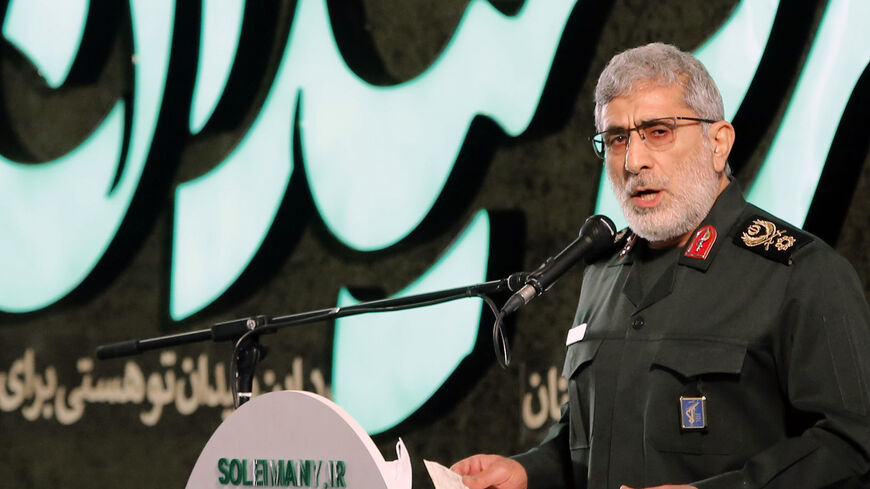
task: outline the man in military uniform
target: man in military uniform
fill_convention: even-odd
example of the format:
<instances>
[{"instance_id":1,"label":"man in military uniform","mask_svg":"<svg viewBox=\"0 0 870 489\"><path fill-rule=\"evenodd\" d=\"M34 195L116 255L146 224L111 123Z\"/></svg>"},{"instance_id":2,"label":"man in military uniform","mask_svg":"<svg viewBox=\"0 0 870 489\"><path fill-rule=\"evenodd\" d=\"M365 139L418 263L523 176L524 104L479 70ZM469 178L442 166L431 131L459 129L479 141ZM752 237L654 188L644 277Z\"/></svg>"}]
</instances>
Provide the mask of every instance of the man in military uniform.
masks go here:
<instances>
[{"instance_id":1,"label":"man in military uniform","mask_svg":"<svg viewBox=\"0 0 870 489\"><path fill-rule=\"evenodd\" d=\"M561 418L538 448L512 458L477 454L453 465L470 489L575 488L606 489L623 487L816 489L826 487L863 487L858 477L870 471L870 314L862 287L852 267L819 239L745 202L737 182L731 179L727 159L735 137L732 125L725 121L720 93L701 63L692 56L665 44L651 44L616 55L601 74L596 90L596 153L604 159L607 175L630 227L618 236L618 253L586 267L575 323L569 332L563 375L569 379L569 399Z\"/></svg>"}]
</instances>

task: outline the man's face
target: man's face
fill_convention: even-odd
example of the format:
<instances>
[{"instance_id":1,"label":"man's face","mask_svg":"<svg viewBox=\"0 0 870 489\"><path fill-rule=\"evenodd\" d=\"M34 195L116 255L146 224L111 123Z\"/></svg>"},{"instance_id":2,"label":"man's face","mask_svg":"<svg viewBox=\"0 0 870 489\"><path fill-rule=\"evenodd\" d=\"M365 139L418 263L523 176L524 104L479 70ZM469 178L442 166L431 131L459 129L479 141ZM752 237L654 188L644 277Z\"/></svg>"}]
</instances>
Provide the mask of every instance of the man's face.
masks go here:
<instances>
[{"instance_id":1,"label":"man's face","mask_svg":"<svg viewBox=\"0 0 870 489\"><path fill-rule=\"evenodd\" d=\"M707 214L716 198L727 183L727 179L714 169L712 147L700 124L678 120L674 143L663 150L651 150L635 131L631 132L630 142L624 155L608 157L605 161L607 174L615 195L632 230L650 242L675 245L684 243L689 233L697 227ZM628 95L616 97L604 107L602 123L605 130L617 128L630 129L651 120L667 117L699 117L683 102L683 88L677 85L662 86L648 85Z\"/></svg>"}]
</instances>

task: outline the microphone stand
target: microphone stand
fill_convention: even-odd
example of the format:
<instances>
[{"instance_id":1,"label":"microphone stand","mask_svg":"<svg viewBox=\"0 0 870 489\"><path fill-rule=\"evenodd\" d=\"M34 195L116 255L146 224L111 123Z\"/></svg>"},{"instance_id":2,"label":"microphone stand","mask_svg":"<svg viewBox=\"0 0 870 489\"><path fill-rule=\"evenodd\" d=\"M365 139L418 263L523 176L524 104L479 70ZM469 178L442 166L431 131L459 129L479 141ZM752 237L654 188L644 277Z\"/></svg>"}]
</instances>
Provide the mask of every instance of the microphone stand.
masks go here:
<instances>
[{"instance_id":1,"label":"microphone stand","mask_svg":"<svg viewBox=\"0 0 870 489\"><path fill-rule=\"evenodd\" d=\"M254 371L258 362L267 354L266 348L259 343L259 335L272 333L286 327L368 313L395 311L432 305L470 297L482 297L496 314L493 335L495 341L497 330L503 344L504 360L496 354L500 364L505 368L509 362L508 347L500 328L501 316L488 294L518 290L524 283L528 274L520 272L503 279L472 285L402 297L375 300L344 307L334 307L281 316L254 316L217 323L207 329L145 339L136 339L101 345L96 348L96 358L104 359L129 356L150 350L167 348L186 344L211 340L215 342L233 340L236 344L232 361L234 405L236 409L251 398L253 387ZM497 353L499 345L494 345Z\"/></svg>"}]
</instances>

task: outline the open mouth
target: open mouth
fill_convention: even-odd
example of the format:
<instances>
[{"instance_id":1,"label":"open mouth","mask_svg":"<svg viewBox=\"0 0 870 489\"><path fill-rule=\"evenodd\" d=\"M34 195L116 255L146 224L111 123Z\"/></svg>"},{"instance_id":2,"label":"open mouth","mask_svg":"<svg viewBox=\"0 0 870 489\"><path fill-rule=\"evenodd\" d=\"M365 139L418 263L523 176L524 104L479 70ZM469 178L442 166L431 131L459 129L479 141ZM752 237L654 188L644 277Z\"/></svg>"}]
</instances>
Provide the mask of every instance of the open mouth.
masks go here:
<instances>
[{"instance_id":1,"label":"open mouth","mask_svg":"<svg viewBox=\"0 0 870 489\"><path fill-rule=\"evenodd\" d=\"M659 194L660 190L648 189L637 191L632 194L632 197L638 198L646 201L653 200Z\"/></svg>"},{"instance_id":2,"label":"open mouth","mask_svg":"<svg viewBox=\"0 0 870 489\"><path fill-rule=\"evenodd\" d=\"M659 204L662 193L661 189L637 188L631 194L631 199L638 207L653 207Z\"/></svg>"}]
</instances>

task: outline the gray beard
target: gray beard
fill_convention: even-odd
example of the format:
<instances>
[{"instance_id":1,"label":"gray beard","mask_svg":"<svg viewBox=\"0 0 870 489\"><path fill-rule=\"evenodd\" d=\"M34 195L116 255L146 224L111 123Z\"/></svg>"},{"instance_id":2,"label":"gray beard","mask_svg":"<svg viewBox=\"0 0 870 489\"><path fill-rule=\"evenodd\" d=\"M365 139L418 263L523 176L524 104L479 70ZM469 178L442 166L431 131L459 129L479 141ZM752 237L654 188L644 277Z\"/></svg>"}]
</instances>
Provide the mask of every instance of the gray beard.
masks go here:
<instances>
[{"instance_id":1,"label":"gray beard","mask_svg":"<svg viewBox=\"0 0 870 489\"><path fill-rule=\"evenodd\" d=\"M683 165L675 177L687 183L678 194L671 194L672 199L663 206L649 209L638 208L631 202L630 193L635 186L645 186L657 188L664 188L670 180L656 178L643 172L629 177L621 187L608 175L611 187L621 207L622 212L631 229L640 237L652 242L666 241L694 230L708 214L719 192L719 176L712 167L710 156L705 158L706 148L701 148L692 160Z\"/></svg>"}]
</instances>

